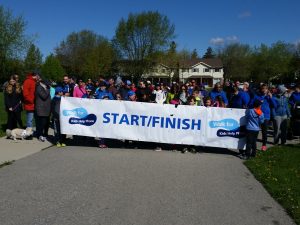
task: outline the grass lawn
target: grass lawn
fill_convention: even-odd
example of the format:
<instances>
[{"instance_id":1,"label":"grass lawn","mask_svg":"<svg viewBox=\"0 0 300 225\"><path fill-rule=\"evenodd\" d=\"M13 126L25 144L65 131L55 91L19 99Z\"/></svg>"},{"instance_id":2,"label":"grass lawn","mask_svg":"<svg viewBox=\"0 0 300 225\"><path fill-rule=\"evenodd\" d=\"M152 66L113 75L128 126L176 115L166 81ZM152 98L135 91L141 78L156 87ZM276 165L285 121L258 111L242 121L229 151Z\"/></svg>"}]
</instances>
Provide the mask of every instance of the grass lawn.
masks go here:
<instances>
[{"instance_id":1,"label":"grass lawn","mask_svg":"<svg viewBox=\"0 0 300 225\"><path fill-rule=\"evenodd\" d=\"M5 110L4 101L4 97L3 92L0 92L0 137L7 135L5 134L7 119L7 115ZM23 110L22 115L23 126L24 124L25 126L26 118L25 113Z\"/></svg>"},{"instance_id":2,"label":"grass lawn","mask_svg":"<svg viewBox=\"0 0 300 225\"><path fill-rule=\"evenodd\" d=\"M279 146L273 147L269 149L265 152L257 152L259 153L256 158L250 160L245 162L245 164L254 175L258 181L260 181L268 191L274 199L278 201L286 210L289 214L295 221L299 225L300 225L300 145L288 145L286 146Z\"/></svg>"}]
</instances>

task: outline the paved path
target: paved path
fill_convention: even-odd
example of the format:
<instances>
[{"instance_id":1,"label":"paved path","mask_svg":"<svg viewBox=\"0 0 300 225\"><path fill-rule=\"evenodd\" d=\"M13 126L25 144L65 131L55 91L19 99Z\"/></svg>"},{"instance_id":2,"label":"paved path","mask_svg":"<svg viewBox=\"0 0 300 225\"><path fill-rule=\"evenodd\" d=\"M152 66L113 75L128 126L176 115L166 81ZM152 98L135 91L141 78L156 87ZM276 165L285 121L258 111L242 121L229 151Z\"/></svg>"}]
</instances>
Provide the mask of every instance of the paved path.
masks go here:
<instances>
[{"instance_id":1,"label":"paved path","mask_svg":"<svg viewBox=\"0 0 300 225\"><path fill-rule=\"evenodd\" d=\"M208 153L190 154L183 154L169 151L157 152L145 150L113 149L100 151L96 148L80 147L68 147L58 149L54 147L17 161L13 164L0 169L0 225L43 225L47 224L56 225L139 225L197 225L201 224L208 225L212 224L233 225L237 224L250 225L285 225L294 224L284 211L255 179L243 164L241 160L231 154L214 154Z\"/></svg>"},{"instance_id":2,"label":"paved path","mask_svg":"<svg viewBox=\"0 0 300 225\"><path fill-rule=\"evenodd\" d=\"M49 147L52 145L49 141L43 142L38 141L35 137L33 140L17 140L15 141L10 139L6 139L6 137L2 137L1 139L0 137L0 164L1 164L6 161L8 161L17 160L25 157L38 152L45 148Z\"/></svg>"}]
</instances>

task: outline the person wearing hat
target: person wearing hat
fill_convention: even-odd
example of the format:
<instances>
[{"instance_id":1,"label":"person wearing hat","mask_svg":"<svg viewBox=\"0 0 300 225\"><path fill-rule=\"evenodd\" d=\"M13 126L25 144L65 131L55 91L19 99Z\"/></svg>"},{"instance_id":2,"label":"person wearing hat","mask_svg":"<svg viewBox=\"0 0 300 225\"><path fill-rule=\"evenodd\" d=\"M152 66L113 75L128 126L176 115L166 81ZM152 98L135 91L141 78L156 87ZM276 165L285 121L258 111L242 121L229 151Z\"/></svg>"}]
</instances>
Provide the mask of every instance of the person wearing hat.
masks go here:
<instances>
[{"instance_id":1,"label":"person wearing hat","mask_svg":"<svg viewBox=\"0 0 300 225\"><path fill-rule=\"evenodd\" d=\"M131 91L129 91L128 94L128 100L131 101L137 101L137 98L135 92Z\"/></svg>"},{"instance_id":2,"label":"person wearing hat","mask_svg":"<svg viewBox=\"0 0 300 225\"><path fill-rule=\"evenodd\" d=\"M51 106L52 118L54 133L54 140L56 144L57 147L64 147L66 146L65 142L66 138L66 135L61 134L60 123L60 106L61 98L63 95L65 90L63 87L59 86L55 88L55 95L53 99L52 98Z\"/></svg>"},{"instance_id":3,"label":"person wearing hat","mask_svg":"<svg viewBox=\"0 0 300 225\"><path fill-rule=\"evenodd\" d=\"M260 129L260 125L264 122L264 114L261 109L262 102L259 100L255 100L253 104L253 108L246 111L246 121L247 119L246 126L246 151L242 152L241 158L244 159L249 159L249 157L255 157L256 155L256 151L257 145L256 145L258 134Z\"/></svg>"},{"instance_id":4,"label":"person wearing hat","mask_svg":"<svg viewBox=\"0 0 300 225\"><path fill-rule=\"evenodd\" d=\"M85 90L86 88L86 93L81 97L83 98L87 98L91 99L95 98L93 94L93 91L91 87L90 86L86 86Z\"/></svg>"},{"instance_id":5,"label":"person wearing hat","mask_svg":"<svg viewBox=\"0 0 300 225\"><path fill-rule=\"evenodd\" d=\"M277 94L273 96L276 103L275 107L273 108L274 122L274 144L278 144L279 143L279 139L281 139L281 144L283 145L286 143L287 135L288 120L291 116L290 110L288 104L288 100L285 95L287 88L283 85L279 85L277 89Z\"/></svg>"}]
</instances>

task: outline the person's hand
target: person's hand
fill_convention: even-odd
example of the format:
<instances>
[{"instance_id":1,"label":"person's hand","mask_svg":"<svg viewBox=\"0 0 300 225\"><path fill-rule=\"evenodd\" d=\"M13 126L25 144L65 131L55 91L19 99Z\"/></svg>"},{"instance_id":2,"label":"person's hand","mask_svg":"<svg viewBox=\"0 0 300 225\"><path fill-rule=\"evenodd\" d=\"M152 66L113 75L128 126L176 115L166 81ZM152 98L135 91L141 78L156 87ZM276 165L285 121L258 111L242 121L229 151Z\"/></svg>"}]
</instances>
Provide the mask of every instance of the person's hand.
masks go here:
<instances>
[{"instance_id":1,"label":"person's hand","mask_svg":"<svg viewBox=\"0 0 300 225\"><path fill-rule=\"evenodd\" d=\"M272 97L272 93L270 92L268 92L268 95L271 99Z\"/></svg>"},{"instance_id":2,"label":"person's hand","mask_svg":"<svg viewBox=\"0 0 300 225\"><path fill-rule=\"evenodd\" d=\"M11 107L10 106L9 111L13 111L13 108Z\"/></svg>"}]
</instances>

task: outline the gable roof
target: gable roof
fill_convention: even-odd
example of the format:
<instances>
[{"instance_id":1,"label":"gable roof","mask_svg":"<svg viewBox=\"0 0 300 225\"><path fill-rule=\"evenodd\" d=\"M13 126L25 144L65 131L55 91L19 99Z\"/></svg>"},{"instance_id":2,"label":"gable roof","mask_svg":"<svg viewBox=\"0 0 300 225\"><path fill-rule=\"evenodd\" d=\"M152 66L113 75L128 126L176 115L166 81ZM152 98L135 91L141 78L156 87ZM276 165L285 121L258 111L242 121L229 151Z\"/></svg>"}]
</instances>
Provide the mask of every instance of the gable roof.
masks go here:
<instances>
[{"instance_id":1,"label":"gable roof","mask_svg":"<svg viewBox=\"0 0 300 225\"><path fill-rule=\"evenodd\" d=\"M217 58L210 58L208 59L203 58L199 59L193 59L182 61L179 63L181 68L190 68L200 63L206 64L207 65L212 68L221 68L223 67L223 63L222 63L221 59Z\"/></svg>"}]
</instances>

